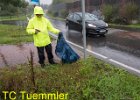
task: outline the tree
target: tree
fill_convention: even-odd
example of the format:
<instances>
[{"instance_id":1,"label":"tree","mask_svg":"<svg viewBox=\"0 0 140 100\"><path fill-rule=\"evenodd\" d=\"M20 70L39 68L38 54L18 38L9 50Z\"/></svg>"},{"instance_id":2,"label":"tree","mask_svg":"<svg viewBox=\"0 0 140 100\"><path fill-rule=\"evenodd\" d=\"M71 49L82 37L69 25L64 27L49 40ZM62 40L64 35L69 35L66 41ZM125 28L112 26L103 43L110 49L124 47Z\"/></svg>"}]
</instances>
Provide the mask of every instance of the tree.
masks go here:
<instances>
[{"instance_id":1,"label":"tree","mask_svg":"<svg viewBox=\"0 0 140 100\"><path fill-rule=\"evenodd\" d=\"M25 0L1 0L0 3L1 10L0 13L1 16L4 15L2 16L7 15L14 15L20 11L19 9L26 8L28 4Z\"/></svg>"}]
</instances>

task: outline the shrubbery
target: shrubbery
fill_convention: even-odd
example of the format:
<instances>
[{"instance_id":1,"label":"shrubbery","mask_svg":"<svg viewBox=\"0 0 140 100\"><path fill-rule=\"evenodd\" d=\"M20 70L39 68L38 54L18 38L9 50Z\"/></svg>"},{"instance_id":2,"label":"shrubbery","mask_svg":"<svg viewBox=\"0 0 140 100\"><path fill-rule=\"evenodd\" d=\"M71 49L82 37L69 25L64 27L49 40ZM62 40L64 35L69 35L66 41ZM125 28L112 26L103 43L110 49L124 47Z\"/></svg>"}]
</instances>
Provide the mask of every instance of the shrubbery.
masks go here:
<instances>
[{"instance_id":1,"label":"shrubbery","mask_svg":"<svg viewBox=\"0 0 140 100\"><path fill-rule=\"evenodd\" d=\"M138 19L139 11L139 9L137 5L133 3L130 3L130 2L126 4L121 8L120 7L119 16L120 14L121 18L125 18L129 24L130 22L131 24L132 20Z\"/></svg>"},{"instance_id":2,"label":"shrubbery","mask_svg":"<svg viewBox=\"0 0 140 100\"><path fill-rule=\"evenodd\" d=\"M108 5L103 5L102 10L103 14L105 17L105 21L107 22L111 22L111 19L115 16L116 16L117 7L116 7L112 5L106 4Z\"/></svg>"},{"instance_id":3,"label":"shrubbery","mask_svg":"<svg viewBox=\"0 0 140 100\"><path fill-rule=\"evenodd\" d=\"M68 11L67 11L63 9L62 11L61 9L61 16L62 18L66 18L67 14L68 16Z\"/></svg>"},{"instance_id":4,"label":"shrubbery","mask_svg":"<svg viewBox=\"0 0 140 100\"><path fill-rule=\"evenodd\" d=\"M106 4L102 7L102 11L105 16L105 21L112 23L123 24L127 24L132 23L133 20L138 20L139 18L138 19L139 15L139 10L140 12L138 5L137 5L133 3L129 2L127 3L123 6L122 7L119 5L120 6L116 5L112 5Z\"/></svg>"},{"instance_id":5,"label":"shrubbery","mask_svg":"<svg viewBox=\"0 0 140 100\"><path fill-rule=\"evenodd\" d=\"M13 15L17 15L19 13L23 13L21 9L24 8L26 8L28 4L25 0L2 0L0 3L0 16L5 16L9 15L12 16Z\"/></svg>"}]
</instances>

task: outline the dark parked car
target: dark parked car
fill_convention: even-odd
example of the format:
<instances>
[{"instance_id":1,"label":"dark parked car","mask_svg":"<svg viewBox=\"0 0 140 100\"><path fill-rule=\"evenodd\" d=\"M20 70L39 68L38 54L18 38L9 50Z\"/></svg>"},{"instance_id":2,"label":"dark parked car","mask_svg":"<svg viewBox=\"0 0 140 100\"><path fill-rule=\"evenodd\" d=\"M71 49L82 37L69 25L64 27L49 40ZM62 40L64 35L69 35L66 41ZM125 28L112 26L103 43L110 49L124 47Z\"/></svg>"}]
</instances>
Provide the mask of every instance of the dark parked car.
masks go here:
<instances>
[{"instance_id":1,"label":"dark parked car","mask_svg":"<svg viewBox=\"0 0 140 100\"><path fill-rule=\"evenodd\" d=\"M108 32L107 27L108 29L108 24L103 21L104 20L100 20L93 14L89 13L85 13L86 30L86 34L87 33L86 35L91 34L101 35L102 36L106 36L104 35ZM66 19L66 24L68 28L68 30L75 30L81 32L82 32L82 13L80 12L73 12L75 13L70 13Z\"/></svg>"}]
</instances>

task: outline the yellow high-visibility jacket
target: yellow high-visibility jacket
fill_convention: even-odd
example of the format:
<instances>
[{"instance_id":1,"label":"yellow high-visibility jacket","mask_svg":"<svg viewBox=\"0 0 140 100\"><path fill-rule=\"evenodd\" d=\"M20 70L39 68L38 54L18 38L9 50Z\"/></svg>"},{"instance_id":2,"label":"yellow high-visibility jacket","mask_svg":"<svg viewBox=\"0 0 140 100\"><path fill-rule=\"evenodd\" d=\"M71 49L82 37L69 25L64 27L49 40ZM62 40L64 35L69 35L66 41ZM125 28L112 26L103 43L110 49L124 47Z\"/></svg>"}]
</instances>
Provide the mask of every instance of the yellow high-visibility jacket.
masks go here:
<instances>
[{"instance_id":1,"label":"yellow high-visibility jacket","mask_svg":"<svg viewBox=\"0 0 140 100\"><path fill-rule=\"evenodd\" d=\"M30 21L29 19L29 22L27 26L26 30L28 34L33 34L34 41L34 45L38 47L46 46L47 45L51 43L50 38L48 32L49 31L53 33L58 34L60 31L52 26L52 25L49 20L42 16L43 17L39 18L35 15ZM42 10L38 7L39 8L35 7L34 12L34 14L42 14L43 10ZM40 31L40 32L36 34L35 33L35 29L41 30Z\"/></svg>"}]
</instances>

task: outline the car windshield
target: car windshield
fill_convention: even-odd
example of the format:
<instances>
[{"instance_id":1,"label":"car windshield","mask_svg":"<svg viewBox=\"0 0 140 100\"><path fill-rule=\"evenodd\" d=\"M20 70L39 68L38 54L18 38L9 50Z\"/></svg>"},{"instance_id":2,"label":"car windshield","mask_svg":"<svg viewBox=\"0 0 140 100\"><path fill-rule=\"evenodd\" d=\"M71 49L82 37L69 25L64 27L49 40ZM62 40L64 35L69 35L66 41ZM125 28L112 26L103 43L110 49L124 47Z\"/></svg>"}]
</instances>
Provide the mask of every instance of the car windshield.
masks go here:
<instances>
[{"instance_id":1,"label":"car windshield","mask_svg":"<svg viewBox=\"0 0 140 100\"><path fill-rule=\"evenodd\" d=\"M88 13L86 13L85 16L85 20L93 20L94 21L99 20L95 15ZM82 16L82 13L80 13L80 16Z\"/></svg>"},{"instance_id":2,"label":"car windshield","mask_svg":"<svg viewBox=\"0 0 140 100\"><path fill-rule=\"evenodd\" d=\"M99 19L97 18L96 17L96 16L92 14L87 13L86 15L85 13L85 20L94 20L95 21Z\"/></svg>"}]
</instances>

